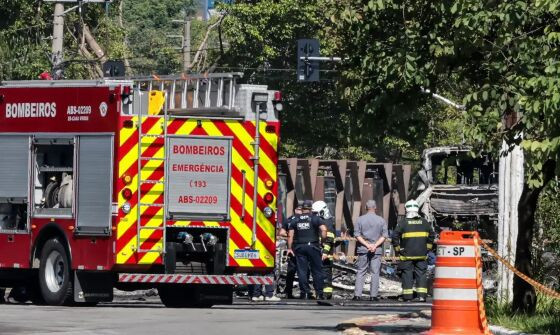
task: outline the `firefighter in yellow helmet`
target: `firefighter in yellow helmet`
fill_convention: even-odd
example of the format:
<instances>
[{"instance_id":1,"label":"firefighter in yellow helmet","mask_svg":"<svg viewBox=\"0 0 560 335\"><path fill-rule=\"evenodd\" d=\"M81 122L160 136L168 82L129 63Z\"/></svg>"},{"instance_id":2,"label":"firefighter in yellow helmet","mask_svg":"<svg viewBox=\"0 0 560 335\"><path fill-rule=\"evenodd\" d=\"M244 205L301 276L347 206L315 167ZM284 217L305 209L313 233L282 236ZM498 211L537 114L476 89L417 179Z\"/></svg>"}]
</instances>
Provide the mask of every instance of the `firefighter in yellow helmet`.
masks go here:
<instances>
[{"instance_id":1,"label":"firefighter in yellow helmet","mask_svg":"<svg viewBox=\"0 0 560 335\"><path fill-rule=\"evenodd\" d=\"M416 280L416 288L418 297L418 301L425 301L427 293L427 279L426 275L427 265L427 252L432 249L435 235L433 228L426 220L420 217L419 212L419 204L414 200L410 200L405 204L406 214L406 218L400 221L397 225L392 236L392 243L396 252L400 258L399 271L401 273L402 289L402 300L409 301L413 299L413 288L414 280Z\"/></svg>"}]
</instances>

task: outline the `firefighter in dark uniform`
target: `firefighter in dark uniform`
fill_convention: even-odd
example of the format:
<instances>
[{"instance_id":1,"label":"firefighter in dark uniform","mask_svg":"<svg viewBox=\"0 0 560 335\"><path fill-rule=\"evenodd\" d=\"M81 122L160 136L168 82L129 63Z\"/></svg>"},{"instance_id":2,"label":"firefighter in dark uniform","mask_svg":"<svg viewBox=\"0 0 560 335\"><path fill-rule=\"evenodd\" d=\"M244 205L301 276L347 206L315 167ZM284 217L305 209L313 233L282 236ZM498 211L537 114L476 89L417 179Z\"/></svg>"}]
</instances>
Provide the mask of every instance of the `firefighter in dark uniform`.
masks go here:
<instances>
[{"instance_id":1,"label":"firefighter in dark uniform","mask_svg":"<svg viewBox=\"0 0 560 335\"><path fill-rule=\"evenodd\" d=\"M323 292L326 299L331 299L333 292L332 282L333 270L333 257L335 246L335 228L334 219L331 215L327 205L324 201L316 201L312 207L312 213L323 219L323 221L327 229L327 234L325 239L321 239L322 255L322 267L324 282Z\"/></svg>"},{"instance_id":2,"label":"firefighter in dark uniform","mask_svg":"<svg viewBox=\"0 0 560 335\"><path fill-rule=\"evenodd\" d=\"M311 213L312 201L306 200L303 204L303 213L297 219L293 221L289 228L288 241L288 254L295 254L297 261L297 271L300 290L300 299L311 299L312 297L308 280L308 271L311 269L315 291L318 299L324 299L323 292L322 257L320 243L319 245L320 238L326 238L327 229L321 218Z\"/></svg>"},{"instance_id":3,"label":"firefighter in dark uniform","mask_svg":"<svg viewBox=\"0 0 560 335\"><path fill-rule=\"evenodd\" d=\"M297 270L297 265L295 256L291 253L287 258L286 284L285 286L284 293L288 299L293 299L293 284ZM294 215L291 216L284 221L279 235L287 237L290 225L296 220L298 216L302 214L302 210L303 202L299 200L296 207L294 210Z\"/></svg>"},{"instance_id":4,"label":"firefighter in dark uniform","mask_svg":"<svg viewBox=\"0 0 560 335\"><path fill-rule=\"evenodd\" d=\"M396 252L399 256L400 261L399 266L399 272L401 273L402 289L402 300L409 301L413 298L413 288L414 280L416 280L417 299L422 302L426 300L427 291L427 279L426 275L427 265L427 254L432 249L435 235L433 228L426 220L420 217L418 203L414 200L410 200L405 204L406 214L406 218L400 221L397 225L392 236L392 243Z\"/></svg>"}]
</instances>

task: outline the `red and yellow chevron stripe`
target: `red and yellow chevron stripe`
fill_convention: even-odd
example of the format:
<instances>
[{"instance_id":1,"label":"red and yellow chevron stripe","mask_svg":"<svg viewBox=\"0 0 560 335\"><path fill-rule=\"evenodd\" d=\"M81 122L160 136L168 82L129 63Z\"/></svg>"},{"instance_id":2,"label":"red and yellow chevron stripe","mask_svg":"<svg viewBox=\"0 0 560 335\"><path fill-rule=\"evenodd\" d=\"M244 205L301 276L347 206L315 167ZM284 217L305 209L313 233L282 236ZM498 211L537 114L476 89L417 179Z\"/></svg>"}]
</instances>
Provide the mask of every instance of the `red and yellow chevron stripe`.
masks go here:
<instances>
[{"instance_id":1,"label":"red and yellow chevron stripe","mask_svg":"<svg viewBox=\"0 0 560 335\"><path fill-rule=\"evenodd\" d=\"M210 136L225 136L232 137L232 151L230 213L231 220L227 222L209 221L168 221L168 225L181 226L214 226L229 227L229 253L228 266L247 268L269 268L274 266L275 252L275 218L266 218L262 211L267 205L276 212L276 203L267 204L264 200L264 195L271 190L276 199L277 191L277 155L279 127L278 122L262 122L260 126L261 143L260 152L257 213L253 213L254 178L252 157L254 153L253 144L256 130L255 123L250 121L205 119L179 119L169 118L167 128L168 134ZM129 201L132 209L127 215L120 211L116 239L116 264L161 264L162 258L159 252L138 252L137 199L138 178L145 180L164 180L164 162L156 160L141 160L141 171L138 171L138 129L134 127L120 129L118 156L119 161L118 172L119 208L127 201L121 194L122 189L126 187L132 191L133 195ZM140 233L140 250L164 250L162 230L142 229ZM142 137L140 145L143 157L164 158L164 138L154 137ZM257 242L254 249L259 250L260 260L234 259L234 250L249 248L251 244L253 214L257 215ZM140 224L145 227L161 227L163 223L163 208L142 206ZM141 184L142 203L163 203L164 191L164 184ZM143 117L142 123L142 134L163 135L164 117ZM265 182L268 178L274 182L272 190L266 189ZM125 185L123 179L125 175L132 177L130 185ZM121 117L138 124L138 117ZM245 195L242 190L243 180L243 170L245 174ZM243 202L245 207L245 217L241 219Z\"/></svg>"}]
</instances>

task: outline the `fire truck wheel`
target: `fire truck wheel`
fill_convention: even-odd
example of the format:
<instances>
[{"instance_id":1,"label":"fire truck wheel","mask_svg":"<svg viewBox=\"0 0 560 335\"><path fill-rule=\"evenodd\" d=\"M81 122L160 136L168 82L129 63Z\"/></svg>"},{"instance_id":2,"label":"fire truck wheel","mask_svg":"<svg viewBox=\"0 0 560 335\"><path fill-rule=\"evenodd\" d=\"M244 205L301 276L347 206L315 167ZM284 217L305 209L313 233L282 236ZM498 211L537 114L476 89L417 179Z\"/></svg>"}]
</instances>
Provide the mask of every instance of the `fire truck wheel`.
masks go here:
<instances>
[{"instance_id":1,"label":"fire truck wheel","mask_svg":"<svg viewBox=\"0 0 560 335\"><path fill-rule=\"evenodd\" d=\"M73 300L73 291L69 259L65 249L58 239L51 239L46 242L42 249L41 254L39 273L39 282L41 294L46 303L50 305L61 305L69 303Z\"/></svg>"}]
</instances>

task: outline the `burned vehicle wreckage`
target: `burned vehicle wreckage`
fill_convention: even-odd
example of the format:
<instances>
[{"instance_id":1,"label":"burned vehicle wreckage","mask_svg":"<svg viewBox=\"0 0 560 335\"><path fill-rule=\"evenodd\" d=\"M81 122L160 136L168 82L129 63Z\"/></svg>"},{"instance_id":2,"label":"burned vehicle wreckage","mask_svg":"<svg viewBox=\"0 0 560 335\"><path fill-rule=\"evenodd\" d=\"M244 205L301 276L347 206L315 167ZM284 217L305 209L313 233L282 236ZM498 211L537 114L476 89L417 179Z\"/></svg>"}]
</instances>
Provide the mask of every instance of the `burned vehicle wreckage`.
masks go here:
<instances>
[{"instance_id":1,"label":"burned vehicle wreckage","mask_svg":"<svg viewBox=\"0 0 560 335\"><path fill-rule=\"evenodd\" d=\"M498 201L498 162L488 155L473 157L471 148L466 146L444 146L425 149L422 156L422 169L418 172L417 201L425 218L432 223L437 233L443 230L461 230L478 231L483 239L487 239L493 241L497 241Z\"/></svg>"}]
</instances>

